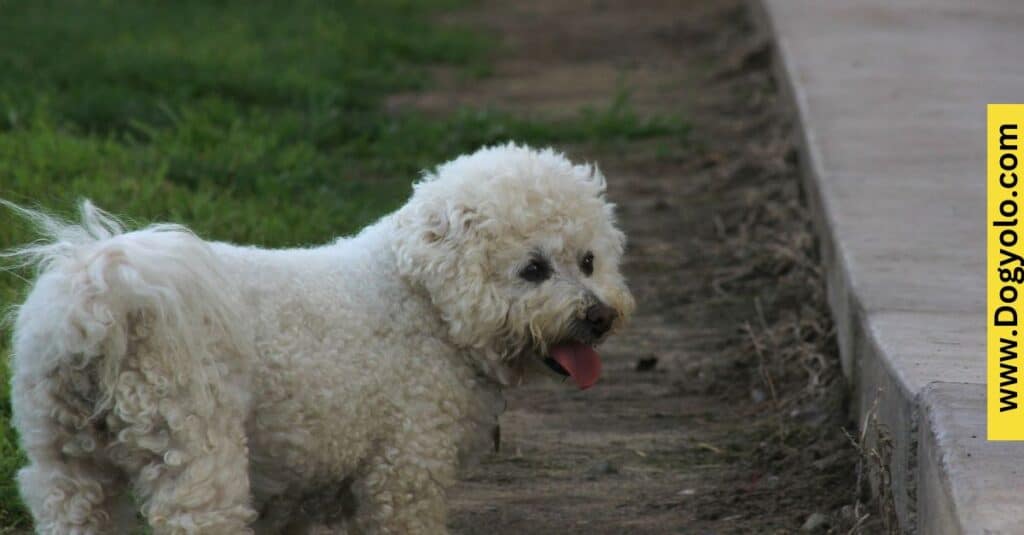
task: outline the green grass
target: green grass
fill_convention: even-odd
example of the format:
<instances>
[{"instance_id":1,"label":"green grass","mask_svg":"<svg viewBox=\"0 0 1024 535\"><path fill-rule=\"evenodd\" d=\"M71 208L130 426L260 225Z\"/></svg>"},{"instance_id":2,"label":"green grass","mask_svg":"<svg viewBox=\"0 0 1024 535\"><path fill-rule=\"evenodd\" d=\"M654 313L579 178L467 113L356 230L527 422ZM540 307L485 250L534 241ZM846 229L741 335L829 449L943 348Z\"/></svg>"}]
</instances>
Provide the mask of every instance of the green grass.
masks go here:
<instances>
[{"instance_id":1,"label":"green grass","mask_svg":"<svg viewBox=\"0 0 1024 535\"><path fill-rule=\"evenodd\" d=\"M88 198L116 213L129 215L139 224L157 220L185 223L207 238L276 246L318 243L357 229L401 204L420 170L482 145L513 139L537 144L606 143L649 137L678 138L686 126L675 118L639 116L630 109L627 91L609 98L609 105L555 123L526 119L496 110L464 109L445 117L384 110L382 100L390 93L430 87L429 67L445 63L471 78L489 74L493 39L462 29L432 23L434 13L460 7L460 0L355 0L333 3L300 0L255 2L220 0L147 2L6 0L0 18L0 198L68 213L78 198ZM11 477L23 460L10 424L6 366L0 367L0 533L29 525ZM0 250L35 239L26 226L6 211L0 213ZM26 273L0 272L0 304L9 305L24 296ZM9 353L9 328L1 333L0 353Z\"/></svg>"}]
</instances>

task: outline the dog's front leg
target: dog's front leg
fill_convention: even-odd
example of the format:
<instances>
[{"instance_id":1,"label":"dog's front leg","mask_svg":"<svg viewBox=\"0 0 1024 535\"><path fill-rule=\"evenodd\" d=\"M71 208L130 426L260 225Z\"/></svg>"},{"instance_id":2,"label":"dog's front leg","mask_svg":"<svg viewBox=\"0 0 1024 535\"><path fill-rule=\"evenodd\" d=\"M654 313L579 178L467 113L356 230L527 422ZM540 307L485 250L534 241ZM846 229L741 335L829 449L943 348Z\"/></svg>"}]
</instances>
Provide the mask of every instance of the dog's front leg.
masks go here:
<instances>
[{"instance_id":1,"label":"dog's front leg","mask_svg":"<svg viewBox=\"0 0 1024 535\"><path fill-rule=\"evenodd\" d=\"M372 457L364 468L364 475L355 482L354 489L357 503L355 522L359 533L374 534L443 534L447 532L446 525L445 489L454 481L456 457L454 447L428 444L419 438L384 447L380 453Z\"/></svg>"}]
</instances>

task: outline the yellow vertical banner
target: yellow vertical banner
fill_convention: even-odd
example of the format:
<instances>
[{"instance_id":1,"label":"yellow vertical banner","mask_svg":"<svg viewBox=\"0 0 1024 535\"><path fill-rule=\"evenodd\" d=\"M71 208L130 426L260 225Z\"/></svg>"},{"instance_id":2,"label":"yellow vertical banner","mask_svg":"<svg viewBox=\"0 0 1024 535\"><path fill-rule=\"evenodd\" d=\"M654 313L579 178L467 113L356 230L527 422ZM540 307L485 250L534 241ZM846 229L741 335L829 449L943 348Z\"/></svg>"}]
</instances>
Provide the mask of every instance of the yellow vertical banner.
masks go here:
<instances>
[{"instance_id":1,"label":"yellow vertical banner","mask_svg":"<svg viewBox=\"0 0 1024 535\"><path fill-rule=\"evenodd\" d=\"M1021 361L1019 340L1024 332L1021 302L1024 298L1024 251L1019 228L1024 213L1020 211L1024 158L1021 149L1021 128L1024 124L1024 104L989 104L987 110L987 311L987 440L1024 440L1024 400L1021 396Z\"/></svg>"}]
</instances>

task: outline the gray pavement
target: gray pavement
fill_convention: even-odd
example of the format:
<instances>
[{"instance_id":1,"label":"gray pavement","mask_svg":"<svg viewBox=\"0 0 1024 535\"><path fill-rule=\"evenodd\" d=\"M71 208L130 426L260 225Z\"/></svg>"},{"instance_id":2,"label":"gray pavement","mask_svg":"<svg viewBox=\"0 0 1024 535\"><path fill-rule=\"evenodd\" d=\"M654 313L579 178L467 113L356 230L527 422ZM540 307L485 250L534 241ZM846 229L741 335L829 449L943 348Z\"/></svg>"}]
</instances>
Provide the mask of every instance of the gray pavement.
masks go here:
<instances>
[{"instance_id":1,"label":"gray pavement","mask_svg":"<svg viewBox=\"0 0 1024 535\"><path fill-rule=\"evenodd\" d=\"M991 102L1024 102L1024 0L753 0L754 7L775 41L779 71L799 119L806 184L822 240L831 303L837 323L845 372L856 388L856 415L869 426L871 440L893 444L886 468L891 474L892 499L904 531L922 533L1024 533L1024 443L988 443L985 439L984 379L985 375L985 105Z\"/></svg>"}]
</instances>

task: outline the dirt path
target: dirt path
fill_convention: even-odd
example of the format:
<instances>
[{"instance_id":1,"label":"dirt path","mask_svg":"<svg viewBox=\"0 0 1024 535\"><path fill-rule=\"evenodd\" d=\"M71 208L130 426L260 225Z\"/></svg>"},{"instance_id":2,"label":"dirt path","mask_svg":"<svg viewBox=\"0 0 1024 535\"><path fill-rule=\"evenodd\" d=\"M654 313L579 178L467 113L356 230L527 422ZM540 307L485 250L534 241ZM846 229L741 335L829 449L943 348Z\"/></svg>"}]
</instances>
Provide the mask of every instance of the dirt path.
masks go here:
<instances>
[{"instance_id":1,"label":"dirt path","mask_svg":"<svg viewBox=\"0 0 1024 535\"><path fill-rule=\"evenodd\" d=\"M847 532L868 510L849 506L855 503L856 453L844 436L844 397L805 213L800 203L787 121L777 107L764 41L752 36L739 2L711 0L599 0L568 2L491 2L456 19L494 30L505 43L493 77L480 81L451 80L434 93L395 97L392 105L445 110L461 104L489 105L526 113L562 114L583 104L604 105L625 87L640 112L679 113L693 123L692 139L628 143L571 149L572 155L600 162L630 240L625 266L640 307L630 330L603 348L606 374L595 388L582 393L561 385L536 385L510 392L502 423L503 449L468 474L453 494L453 530L465 534L580 533L785 533L798 531L814 512L825 515L819 531Z\"/></svg>"}]
</instances>

